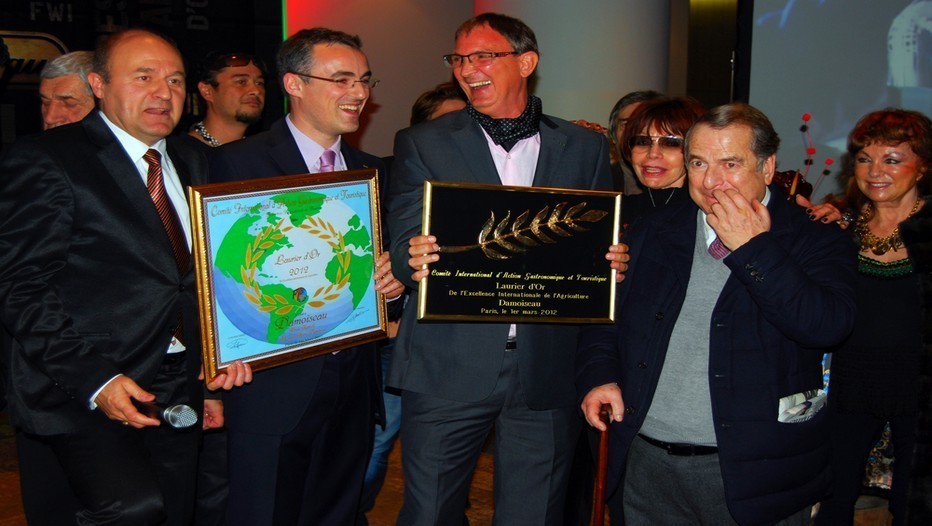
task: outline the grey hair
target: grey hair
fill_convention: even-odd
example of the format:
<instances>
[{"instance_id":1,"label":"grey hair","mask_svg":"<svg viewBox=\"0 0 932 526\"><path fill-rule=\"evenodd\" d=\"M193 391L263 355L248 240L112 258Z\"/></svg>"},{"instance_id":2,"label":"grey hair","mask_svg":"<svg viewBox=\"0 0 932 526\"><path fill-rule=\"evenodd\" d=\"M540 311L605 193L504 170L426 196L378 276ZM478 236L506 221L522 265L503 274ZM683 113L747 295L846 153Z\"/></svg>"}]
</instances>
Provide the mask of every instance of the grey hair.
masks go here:
<instances>
[{"instance_id":1,"label":"grey hair","mask_svg":"<svg viewBox=\"0 0 932 526\"><path fill-rule=\"evenodd\" d=\"M691 139L694 131L701 125L706 125L716 130L720 130L733 125L739 125L748 127L752 133L750 147L756 158L758 172L762 169L766 160L777 153L780 143L780 138L767 117L758 109L748 104L737 102L719 106L708 111L695 122L685 136L684 151L688 160Z\"/></svg>"},{"instance_id":2,"label":"grey hair","mask_svg":"<svg viewBox=\"0 0 932 526\"><path fill-rule=\"evenodd\" d=\"M87 79L87 74L92 70L94 58L94 52L90 51L75 51L60 56L46 63L40 73L40 80L57 78L68 75L78 75L82 82L88 95L93 95Z\"/></svg>"}]
</instances>

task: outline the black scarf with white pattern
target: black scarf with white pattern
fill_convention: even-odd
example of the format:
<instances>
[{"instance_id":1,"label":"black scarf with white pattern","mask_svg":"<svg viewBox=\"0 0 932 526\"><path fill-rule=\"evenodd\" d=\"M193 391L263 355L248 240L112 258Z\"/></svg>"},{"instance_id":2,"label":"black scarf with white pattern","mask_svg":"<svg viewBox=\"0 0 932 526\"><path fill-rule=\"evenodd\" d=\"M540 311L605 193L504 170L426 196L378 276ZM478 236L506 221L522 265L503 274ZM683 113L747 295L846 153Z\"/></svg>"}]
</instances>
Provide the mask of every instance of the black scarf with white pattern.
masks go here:
<instances>
[{"instance_id":1,"label":"black scarf with white pattern","mask_svg":"<svg viewBox=\"0 0 932 526\"><path fill-rule=\"evenodd\" d=\"M495 119L478 111L470 103L466 109L467 113L473 117L488 134L496 144L501 146L508 152L519 141L533 136L539 132L539 123L542 112L542 101L537 97L530 94L525 110L516 118Z\"/></svg>"}]
</instances>

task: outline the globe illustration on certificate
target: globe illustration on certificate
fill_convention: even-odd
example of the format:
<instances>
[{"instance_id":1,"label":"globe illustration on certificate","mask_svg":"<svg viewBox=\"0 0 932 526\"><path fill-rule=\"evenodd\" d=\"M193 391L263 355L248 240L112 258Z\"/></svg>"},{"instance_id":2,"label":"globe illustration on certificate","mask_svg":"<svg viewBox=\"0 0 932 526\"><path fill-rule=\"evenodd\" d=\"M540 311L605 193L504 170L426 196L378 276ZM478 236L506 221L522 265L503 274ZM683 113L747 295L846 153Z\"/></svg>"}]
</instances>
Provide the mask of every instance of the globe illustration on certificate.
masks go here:
<instances>
[{"instance_id":1,"label":"globe illustration on certificate","mask_svg":"<svg viewBox=\"0 0 932 526\"><path fill-rule=\"evenodd\" d=\"M258 343L269 344L262 349L272 352L282 347L322 339L340 325L361 317L360 311L376 311L361 304L372 281L374 260L371 230L353 207L354 196L364 203L367 194L362 190L347 190L345 186L330 194L326 190L300 191L255 197L225 204L221 209L211 209L211 215L229 216L223 226L213 259L212 276L219 315L218 332L221 340L238 340L245 336ZM221 342L224 359L235 359L234 344L227 352Z\"/></svg>"}]
</instances>

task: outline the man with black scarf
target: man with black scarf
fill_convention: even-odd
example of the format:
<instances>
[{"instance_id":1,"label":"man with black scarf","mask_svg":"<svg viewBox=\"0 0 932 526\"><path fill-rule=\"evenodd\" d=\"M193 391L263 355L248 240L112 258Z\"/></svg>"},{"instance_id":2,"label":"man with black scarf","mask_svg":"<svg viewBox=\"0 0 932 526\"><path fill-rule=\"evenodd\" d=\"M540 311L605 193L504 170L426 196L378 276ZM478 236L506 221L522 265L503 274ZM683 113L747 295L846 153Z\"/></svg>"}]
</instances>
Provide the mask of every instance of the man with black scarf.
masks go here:
<instances>
[{"instance_id":1,"label":"man with black scarf","mask_svg":"<svg viewBox=\"0 0 932 526\"><path fill-rule=\"evenodd\" d=\"M576 411L573 372L577 327L551 324L417 323L415 309L404 311L387 384L403 390L402 435L405 499L397 524L456 524L462 520L472 472L488 432L495 427L496 523L542 525L561 523L567 476L581 423ZM391 255L395 269L412 268L413 275L398 271L398 278L414 289L429 271L424 266L439 260L437 238L420 235L424 180L587 189L609 189L612 185L606 138L580 126L543 114L541 100L528 93L528 80L540 60L535 35L522 21L503 15L487 13L466 21L456 32L454 52L444 57L470 101L467 108L400 132L396 137L394 170L388 205L388 226L392 236ZM623 269L627 256L616 246L608 257L616 268Z\"/></svg>"}]
</instances>

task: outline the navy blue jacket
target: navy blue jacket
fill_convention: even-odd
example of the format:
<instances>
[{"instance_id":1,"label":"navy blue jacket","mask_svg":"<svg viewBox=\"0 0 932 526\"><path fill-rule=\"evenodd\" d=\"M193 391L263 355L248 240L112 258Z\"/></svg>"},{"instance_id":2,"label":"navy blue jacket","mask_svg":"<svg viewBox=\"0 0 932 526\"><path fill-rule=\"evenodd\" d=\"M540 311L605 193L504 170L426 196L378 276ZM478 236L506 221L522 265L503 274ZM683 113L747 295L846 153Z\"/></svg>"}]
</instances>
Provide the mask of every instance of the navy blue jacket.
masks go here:
<instances>
[{"instance_id":1,"label":"navy blue jacket","mask_svg":"<svg viewBox=\"0 0 932 526\"><path fill-rule=\"evenodd\" d=\"M801 208L778 198L780 192L773 190L769 206L773 229L751 239L723 260L731 271L714 308L710 330L709 378L713 418L728 509L740 524L765 524L775 522L818 501L828 490L830 478L825 410L803 423L780 423L777 419L779 398L822 386L821 355L849 334L854 319L855 247L839 228L811 222ZM686 294L696 238L698 208L692 201L659 209L636 222L625 236L632 258L619 294L616 325L582 328L577 357L577 386L580 399L595 387L616 381L621 387L626 411L622 422L611 424L608 489L611 494L622 480L626 454L650 406L664 362L668 343Z\"/></svg>"},{"instance_id":2,"label":"navy blue jacket","mask_svg":"<svg viewBox=\"0 0 932 526\"><path fill-rule=\"evenodd\" d=\"M324 363L323 359L311 358L256 373L252 384L224 393L227 426L232 429L273 434L286 434L297 426L311 401L321 377ZM248 138L222 146L210 161L210 182L240 181L257 178L309 173L310 169L306 164L283 117L267 131ZM373 343L350 348L364 361L364 377L354 379L358 386L368 391L372 406L377 413L374 418L381 422L383 412L378 356ZM341 144L341 152L348 169L377 169L380 178L386 175L385 165L380 159L352 147L344 140Z\"/></svg>"}]
</instances>

